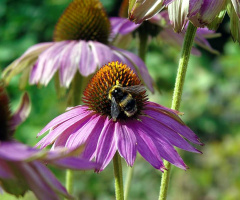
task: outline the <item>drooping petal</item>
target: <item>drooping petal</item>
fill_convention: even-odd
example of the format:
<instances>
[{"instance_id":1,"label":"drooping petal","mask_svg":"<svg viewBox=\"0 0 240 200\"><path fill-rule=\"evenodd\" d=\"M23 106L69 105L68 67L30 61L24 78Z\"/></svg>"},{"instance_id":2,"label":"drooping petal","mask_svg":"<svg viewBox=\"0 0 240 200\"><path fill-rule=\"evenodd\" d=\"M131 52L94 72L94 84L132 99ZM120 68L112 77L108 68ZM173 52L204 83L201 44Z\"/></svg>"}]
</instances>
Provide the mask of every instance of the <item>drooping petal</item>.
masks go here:
<instances>
[{"instance_id":1,"label":"drooping petal","mask_svg":"<svg viewBox=\"0 0 240 200\"><path fill-rule=\"evenodd\" d=\"M78 68L78 66L80 58L80 44L79 46L78 42L72 41L64 47L59 58L59 64L60 66L59 71L60 85L62 86L69 87L70 84ZM76 50L74 49L77 48Z\"/></svg>"},{"instance_id":2,"label":"drooping petal","mask_svg":"<svg viewBox=\"0 0 240 200\"><path fill-rule=\"evenodd\" d=\"M55 192L60 194L70 199L73 199L73 197L69 195L67 191L63 185L59 182L53 174L53 173L40 163L36 162L34 162L31 164L46 184L47 182L48 188L50 188ZM34 188L35 191L38 188ZM58 196L57 199L59 199Z\"/></svg>"},{"instance_id":3,"label":"drooping petal","mask_svg":"<svg viewBox=\"0 0 240 200\"><path fill-rule=\"evenodd\" d=\"M79 170L87 170L97 168L100 166L96 163L87 161L86 159L83 159L75 157L70 157L68 158L64 158L54 161L53 165L66 169Z\"/></svg>"},{"instance_id":4,"label":"drooping petal","mask_svg":"<svg viewBox=\"0 0 240 200\"><path fill-rule=\"evenodd\" d=\"M20 104L18 108L15 112L16 113L13 113L11 120L11 125L10 125L12 129L15 129L16 127L17 126L24 121L25 121L29 114L31 109L31 106L29 97L27 93L24 93L24 94L21 98Z\"/></svg>"},{"instance_id":5,"label":"drooping petal","mask_svg":"<svg viewBox=\"0 0 240 200\"><path fill-rule=\"evenodd\" d=\"M98 128L99 130L99 120L102 117L96 114L91 116L86 120L84 122L83 120L82 124L79 129L74 132L73 131L71 135L68 135L68 138L66 143L65 146L66 147L70 149L73 149L80 146L81 145L85 143L89 136L93 131L95 131L94 129Z\"/></svg>"},{"instance_id":6,"label":"drooping petal","mask_svg":"<svg viewBox=\"0 0 240 200\"><path fill-rule=\"evenodd\" d=\"M200 30L196 35L195 39L194 40L195 43L204 49L214 54L219 54L219 52L211 47L211 46L207 40L207 39L204 38L204 35L200 34L199 35ZM205 28L198 28L198 30L201 29L207 29Z\"/></svg>"},{"instance_id":7,"label":"drooping petal","mask_svg":"<svg viewBox=\"0 0 240 200\"><path fill-rule=\"evenodd\" d=\"M42 176L40 172L36 170L36 166L41 165L41 163L37 163L31 164L23 163L20 165L18 165L18 168L21 173L22 173L30 188L34 193L39 200L47 200L45 199L59 200L58 196L57 195L47 183L45 179L44 181L46 175ZM69 196L66 191L64 193L62 190L62 194L66 193L66 197ZM51 173L50 170L49 173ZM51 176L50 179L52 178ZM53 180L56 181L58 180Z\"/></svg>"},{"instance_id":8,"label":"drooping petal","mask_svg":"<svg viewBox=\"0 0 240 200\"><path fill-rule=\"evenodd\" d=\"M43 148L51 144L56 140L59 135L64 134L68 134L68 133L72 134L79 130L85 123L87 121L91 118L92 114L93 113L91 113L87 115L84 113L82 114L70 119L67 121L60 124L56 127L52 129L51 130L43 139L38 142L36 146L41 146L39 147ZM70 147L69 145L68 147ZM73 148L75 148L74 146Z\"/></svg>"},{"instance_id":9,"label":"drooping petal","mask_svg":"<svg viewBox=\"0 0 240 200\"><path fill-rule=\"evenodd\" d=\"M187 17L189 12L189 0L175 0L175 1L171 3L168 7L169 18L171 23L172 24L175 31L179 33L180 32L182 31L187 21Z\"/></svg>"},{"instance_id":10,"label":"drooping petal","mask_svg":"<svg viewBox=\"0 0 240 200\"><path fill-rule=\"evenodd\" d=\"M115 154L117 149L116 140L114 132L115 127L113 121L107 118L105 121L105 123L100 135L97 146L96 151L96 163L100 164L101 167L100 167L99 171L102 171L108 164L112 159Z\"/></svg>"},{"instance_id":11,"label":"drooping petal","mask_svg":"<svg viewBox=\"0 0 240 200\"><path fill-rule=\"evenodd\" d=\"M41 136L43 134L48 130L66 121L79 115L85 114L87 115L91 112L86 110L89 108L86 106L77 106L60 115L47 124L38 134L37 136Z\"/></svg>"},{"instance_id":12,"label":"drooping petal","mask_svg":"<svg viewBox=\"0 0 240 200\"><path fill-rule=\"evenodd\" d=\"M107 46L101 43L97 42L91 42L90 40L89 44L91 47L94 58L96 62L97 67L99 68L111 61L112 61L114 56L112 50Z\"/></svg>"},{"instance_id":13,"label":"drooping petal","mask_svg":"<svg viewBox=\"0 0 240 200\"><path fill-rule=\"evenodd\" d=\"M42 152L41 151L38 155L39 150L32 148L17 142L10 141L8 142L1 142L0 145L0 159L12 161L22 161L27 160L32 158L30 157L41 157L46 153Z\"/></svg>"},{"instance_id":14,"label":"drooping petal","mask_svg":"<svg viewBox=\"0 0 240 200\"><path fill-rule=\"evenodd\" d=\"M52 43L54 44L40 54L37 61L36 62L31 71L30 78L29 82L31 83L29 84L35 84L40 83L46 85L48 84L52 77L59 67L59 56L61 52L64 47L68 42L66 41L64 41L60 42Z\"/></svg>"},{"instance_id":15,"label":"drooping petal","mask_svg":"<svg viewBox=\"0 0 240 200\"><path fill-rule=\"evenodd\" d=\"M32 67L38 58L39 55L54 44L53 42L46 42L48 43L43 43L37 44L31 47L19 58L10 64L3 72L2 76L4 80L8 83L11 79L12 77L21 72L28 67Z\"/></svg>"},{"instance_id":16,"label":"drooping petal","mask_svg":"<svg viewBox=\"0 0 240 200\"><path fill-rule=\"evenodd\" d=\"M137 24L136 24L132 22L125 18L117 17L112 17L110 18L111 28L112 26L111 38L115 38L118 34L124 35L129 33L133 31L139 27L141 25Z\"/></svg>"},{"instance_id":17,"label":"drooping petal","mask_svg":"<svg viewBox=\"0 0 240 200\"><path fill-rule=\"evenodd\" d=\"M137 149L140 154L154 167L159 170L163 171L165 168L160 156L156 147L151 137L148 136L145 132L140 130L139 124L132 123L128 125L131 129L135 130L135 134L137 141Z\"/></svg>"},{"instance_id":18,"label":"drooping petal","mask_svg":"<svg viewBox=\"0 0 240 200\"><path fill-rule=\"evenodd\" d=\"M161 42L165 43L171 46L173 46L180 50L182 46L184 39L184 34L182 33L178 33L178 34L173 31L172 28L168 28L168 27L162 30L157 37L157 39ZM194 47L192 47L191 53L194 55L199 56L201 55L201 52L197 49Z\"/></svg>"},{"instance_id":19,"label":"drooping petal","mask_svg":"<svg viewBox=\"0 0 240 200\"><path fill-rule=\"evenodd\" d=\"M129 128L128 128L127 124L118 122L116 122L115 129L115 134L117 142L117 146L119 153L126 161L128 165L133 166L136 156L136 141L137 143L136 137L133 130Z\"/></svg>"},{"instance_id":20,"label":"drooping petal","mask_svg":"<svg viewBox=\"0 0 240 200\"><path fill-rule=\"evenodd\" d=\"M137 71L139 71L140 75L144 82L151 92L153 92L154 91L153 86L153 81L149 73L145 64L139 57L132 53L125 50L114 47L113 48L113 49L119 52L131 62L134 66Z\"/></svg>"},{"instance_id":21,"label":"drooping petal","mask_svg":"<svg viewBox=\"0 0 240 200\"><path fill-rule=\"evenodd\" d=\"M178 134L178 130L174 130L170 128L163 123L155 119L144 116L141 116L142 123L147 126L151 127L154 132L156 135L156 137L160 137L158 136L164 137L173 145L184 150L196 153L201 153L200 151L196 149L186 141L183 137Z\"/></svg>"},{"instance_id":22,"label":"drooping petal","mask_svg":"<svg viewBox=\"0 0 240 200\"><path fill-rule=\"evenodd\" d=\"M106 121L106 117L102 116L100 116L99 120L95 126L94 130L92 131L87 140L85 146L84 150L82 154L82 158L89 160L92 160L95 156L96 158L96 154L95 154L98 142L99 136L100 138L101 130L102 130L104 126L104 122Z\"/></svg>"},{"instance_id":23,"label":"drooping petal","mask_svg":"<svg viewBox=\"0 0 240 200\"><path fill-rule=\"evenodd\" d=\"M143 112L149 116L161 122L170 128L174 130L177 130L179 134L180 134L188 140L193 143L200 145L202 145L202 144L199 140L199 138L195 135L193 131L187 127L175 113L171 113L175 115L175 117L165 112L161 112L161 107L157 108L152 108L151 106L147 105L146 106L147 110L146 108Z\"/></svg>"},{"instance_id":24,"label":"drooping petal","mask_svg":"<svg viewBox=\"0 0 240 200\"><path fill-rule=\"evenodd\" d=\"M159 155L160 156L164 159L176 166L180 168L185 169L187 168L185 164L182 159L174 148L172 144L165 138L160 134L156 134L154 129L150 126L150 127L143 123L138 121L135 121L135 129L139 134L142 138L146 139L147 137L148 141L148 142L145 143L150 146L155 146L158 152L155 152L155 156Z\"/></svg>"},{"instance_id":25,"label":"drooping petal","mask_svg":"<svg viewBox=\"0 0 240 200\"><path fill-rule=\"evenodd\" d=\"M97 67L97 65L95 59L95 58L88 42L82 41L81 42L81 57L79 65L79 69L80 73L84 76L88 76L96 71Z\"/></svg>"}]
</instances>

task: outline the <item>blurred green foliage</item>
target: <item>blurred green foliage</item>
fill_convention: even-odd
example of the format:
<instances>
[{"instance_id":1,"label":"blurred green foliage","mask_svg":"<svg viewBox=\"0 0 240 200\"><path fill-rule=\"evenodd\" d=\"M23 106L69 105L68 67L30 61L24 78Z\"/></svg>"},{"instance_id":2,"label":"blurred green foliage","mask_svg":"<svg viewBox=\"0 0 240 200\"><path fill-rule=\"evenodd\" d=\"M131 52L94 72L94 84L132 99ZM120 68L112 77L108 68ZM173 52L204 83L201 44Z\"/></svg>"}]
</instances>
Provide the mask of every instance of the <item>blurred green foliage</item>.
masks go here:
<instances>
[{"instance_id":1,"label":"blurred green foliage","mask_svg":"<svg viewBox=\"0 0 240 200\"><path fill-rule=\"evenodd\" d=\"M240 122L240 50L239 45L233 43L227 32L228 22L226 22L219 28L224 37L211 41L212 45L222 53L216 57L203 50L201 57L191 56L182 99L181 111L185 113L183 120L195 131L205 144L201 149L204 155L197 155L180 151L190 169L186 172L173 167L172 177L168 199L187 200L195 199L218 200L240 199L240 172L239 168L240 160ZM40 42L51 41L55 24L70 0L49 0L37 1L23 0L19 1L9 0L1 0L0 13L0 66L2 70L15 59L21 55L28 47ZM26 90L30 93L32 104L32 111L29 117L23 125L19 127L16 133L16 138L22 142L33 146L37 143L36 134L52 119L64 111L66 107L66 98L58 99L54 87L54 80L47 87L27 86ZM149 95L150 100L157 102L165 106L170 107L179 56L179 51L171 47L160 45L154 39L149 46L146 63L155 82L156 92ZM114 199L113 174L112 165L110 165L102 172L96 175L92 172L76 172L75 181L75 194L85 200L106 199ZM129 199L136 200L157 199L159 189L161 173L157 171L139 156L135 164L134 177ZM16 108L22 91L18 91L18 76L12 80L7 89L12 102L12 109ZM102 0L108 13L115 16L122 0L114 1ZM64 171L55 170L54 173L64 182ZM136 53L136 41L134 40L129 48ZM0 199L16 199L7 195L2 195ZM23 199L32 199L31 193ZM124 171L126 166L124 161Z\"/></svg>"}]
</instances>

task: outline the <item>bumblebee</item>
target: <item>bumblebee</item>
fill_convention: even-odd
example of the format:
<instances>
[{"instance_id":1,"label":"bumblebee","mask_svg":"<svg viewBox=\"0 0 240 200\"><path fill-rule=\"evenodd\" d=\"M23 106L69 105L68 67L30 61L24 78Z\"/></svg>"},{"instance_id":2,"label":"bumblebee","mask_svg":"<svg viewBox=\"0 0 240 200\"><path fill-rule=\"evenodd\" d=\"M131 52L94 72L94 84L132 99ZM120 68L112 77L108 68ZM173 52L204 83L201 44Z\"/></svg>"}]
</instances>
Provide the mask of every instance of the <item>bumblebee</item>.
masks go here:
<instances>
[{"instance_id":1,"label":"bumblebee","mask_svg":"<svg viewBox=\"0 0 240 200\"><path fill-rule=\"evenodd\" d=\"M116 85L112 87L109 91L108 97L111 102L111 114L113 121L116 121L117 118L121 112L124 112L127 117L131 117L132 116L137 112L137 108L136 101L133 97L132 95L137 94L138 94L145 91L145 90L144 86L140 85L136 85L132 86L124 87L120 84L119 85L119 81L116 81Z\"/></svg>"}]
</instances>

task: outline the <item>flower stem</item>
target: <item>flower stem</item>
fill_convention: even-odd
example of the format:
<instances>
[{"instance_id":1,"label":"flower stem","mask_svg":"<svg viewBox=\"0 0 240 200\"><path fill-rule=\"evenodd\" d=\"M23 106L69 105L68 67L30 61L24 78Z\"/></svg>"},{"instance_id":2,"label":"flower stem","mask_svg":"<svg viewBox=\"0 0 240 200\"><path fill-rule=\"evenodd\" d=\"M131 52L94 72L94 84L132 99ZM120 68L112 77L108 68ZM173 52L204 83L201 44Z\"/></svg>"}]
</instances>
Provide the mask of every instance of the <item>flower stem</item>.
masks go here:
<instances>
[{"instance_id":1,"label":"flower stem","mask_svg":"<svg viewBox=\"0 0 240 200\"><path fill-rule=\"evenodd\" d=\"M117 154L115 154L113 159L114 169L115 185L115 192L116 200L124 200L123 186L122 169L121 158L118 152L115 153Z\"/></svg>"},{"instance_id":2,"label":"flower stem","mask_svg":"<svg viewBox=\"0 0 240 200\"><path fill-rule=\"evenodd\" d=\"M73 192L73 185L74 175L74 171L67 169L66 172L66 188L69 194L72 194Z\"/></svg>"},{"instance_id":3,"label":"flower stem","mask_svg":"<svg viewBox=\"0 0 240 200\"><path fill-rule=\"evenodd\" d=\"M148 43L148 35L145 33L141 32L140 34L139 32L139 47L138 54L141 59L145 62L146 58L147 47Z\"/></svg>"},{"instance_id":4,"label":"flower stem","mask_svg":"<svg viewBox=\"0 0 240 200\"><path fill-rule=\"evenodd\" d=\"M127 175L125 183L124 194L124 200L127 200L128 198L130 187L133 175L133 173L134 167L132 166L133 167L128 167Z\"/></svg>"},{"instance_id":5,"label":"flower stem","mask_svg":"<svg viewBox=\"0 0 240 200\"><path fill-rule=\"evenodd\" d=\"M189 23L184 39L184 41L179 62L177 75L173 94L172 104L171 108L175 110L179 110L183 89L187 68L188 63L193 43L197 28L190 22ZM170 174L171 168L171 164L164 160L164 164L167 170L163 173L161 182L159 200L166 200L168 187Z\"/></svg>"}]
</instances>

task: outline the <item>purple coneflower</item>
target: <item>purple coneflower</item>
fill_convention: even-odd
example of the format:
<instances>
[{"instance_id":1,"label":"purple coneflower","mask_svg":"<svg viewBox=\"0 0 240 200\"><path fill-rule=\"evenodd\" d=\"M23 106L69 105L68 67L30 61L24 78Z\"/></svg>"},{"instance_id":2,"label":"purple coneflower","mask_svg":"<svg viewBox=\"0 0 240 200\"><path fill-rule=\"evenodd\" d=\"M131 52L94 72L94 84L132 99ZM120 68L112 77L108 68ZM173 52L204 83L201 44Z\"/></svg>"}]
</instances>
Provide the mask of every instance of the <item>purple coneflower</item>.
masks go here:
<instances>
[{"instance_id":1,"label":"purple coneflower","mask_svg":"<svg viewBox=\"0 0 240 200\"><path fill-rule=\"evenodd\" d=\"M67 112L53 119L37 136L42 136L47 130L51 131L36 145L44 148L51 144L53 149L57 147L62 146L72 149L84 144L85 148L80 157L91 160L94 159L101 165L99 171L102 171L112 159L116 151L125 159L128 165L133 166L138 151L153 167L162 171L165 169L162 159L165 159L179 168L186 169L187 167L173 146L175 146L184 150L197 153L200 152L188 143L184 138L195 144L202 145L198 138L182 121L178 116L178 112L147 100L147 96L139 78L128 66L117 62L112 62L102 67L93 77L88 84L84 92L83 102L86 104L70 108Z\"/></svg>"},{"instance_id":2,"label":"purple coneflower","mask_svg":"<svg viewBox=\"0 0 240 200\"><path fill-rule=\"evenodd\" d=\"M55 73L59 70L60 86L68 87L72 81L78 70L82 76L86 77L94 73L99 68L111 60L121 60L128 64L130 68L136 72L139 72L141 77L149 89L153 92L152 80L144 63L139 57L132 53L112 46L110 42L112 40L111 33L112 27L105 11L101 3L97 0L75 0L69 4L69 5L58 21L54 31L53 42L49 42L37 44L29 48L25 53L6 68L3 74L4 79L8 82L13 76L22 71L28 74L30 69L30 84L39 84L47 85Z\"/></svg>"},{"instance_id":3,"label":"purple coneflower","mask_svg":"<svg viewBox=\"0 0 240 200\"><path fill-rule=\"evenodd\" d=\"M177 32L181 32L185 26L188 21L190 21L197 27L201 27L208 26L208 28L216 30L227 12L229 16L230 20L230 28L234 41L240 42L240 34L239 30L240 24L240 4L239 0L191 0L187 1L183 0L172 0L166 1L160 0L148 0L142 1L130 0L129 18L137 23L140 23L145 20L149 19L156 14L168 3L168 10L170 19L175 31ZM165 2L165 4L162 3Z\"/></svg>"},{"instance_id":4,"label":"purple coneflower","mask_svg":"<svg viewBox=\"0 0 240 200\"><path fill-rule=\"evenodd\" d=\"M176 47L177 49L181 49L182 45L183 45L184 37L188 24L186 24L185 28L179 33L175 33L172 28L169 18L168 11L162 11L151 18L147 21L142 22L142 24L135 24L131 22L125 18L122 18L123 16L110 19L113 29L113 33L123 35L136 31L140 34L146 34L157 39L161 43ZM215 38L221 35L214 32L216 31L209 30L206 28L198 28L194 40L195 44L209 51L209 52L217 54L219 52L212 48L207 39ZM193 47L192 50L192 54L199 56L202 54L197 48ZM125 39L121 37L120 42ZM124 7L120 10L123 11ZM130 27L127 29L124 27Z\"/></svg>"},{"instance_id":5,"label":"purple coneflower","mask_svg":"<svg viewBox=\"0 0 240 200\"><path fill-rule=\"evenodd\" d=\"M92 169L97 167L99 165L72 156L76 154L81 148L76 149L72 151L61 149L55 150L54 152L44 151L27 146L12 139L13 133L17 125L24 121L28 115L30 110L29 98L26 93L23 97L21 104L18 110L12 115L9 108L9 103L7 95L2 86L2 83L0 83L0 136L0 188L11 194L12 194L18 197L24 195L27 190L32 190L38 199L43 200L49 199L54 200L59 200L61 195L62 195L69 199L73 198L66 190L45 165L47 163L66 169L67 168L78 170Z\"/></svg>"}]
</instances>

